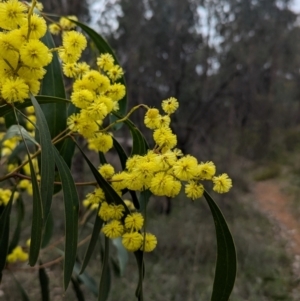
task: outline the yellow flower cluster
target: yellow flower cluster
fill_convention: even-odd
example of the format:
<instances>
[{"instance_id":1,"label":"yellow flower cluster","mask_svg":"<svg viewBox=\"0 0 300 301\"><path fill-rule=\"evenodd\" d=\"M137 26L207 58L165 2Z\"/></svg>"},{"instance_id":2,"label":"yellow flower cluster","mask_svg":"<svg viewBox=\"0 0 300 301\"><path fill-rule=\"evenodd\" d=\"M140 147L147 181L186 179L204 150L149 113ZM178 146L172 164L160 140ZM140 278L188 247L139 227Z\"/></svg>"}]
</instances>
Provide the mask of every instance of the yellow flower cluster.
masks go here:
<instances>
[{"instance_id":1,"label":"yellow flower cluster","mask_svg":"<svg viewBox=\"0 0 300 301\"><path fill-rule=\"evenodd\" d=\"M124 218L125 209L123 205L109 204L106 202L104 193L102 189L98 187L91 193L87 194L86 198L83 202L84 206L92 210L96 210L100 207L98 214L105 223L101 231L108 237L112 239L115 238L122 237L122 243L127 250L133 252L143 248L145 252L150 252L157 246L157 240L154 234L149 233L145 233L143 237L141 233L144 223L144 219L141 213L136 212L132 212ZM105 164L99 167L100 172L106 179L110 179L114 171L112 166L109 164ZM130 211L134 211L135 209L130 201L126 200L125 203Z\"/></svg>"},{"instance_id":2,"label":"yellow flower cluster","mask_svg":"<svg viewBox=\"0 0 300 301\"><path fill-rule=\"evenodd\" d=\"M6 206L8 203L11 197L12 193L13 192L9 189L4 189L0 188L0 206ZM19 195L18 192L15 192L14 196L14 200L18 198Z\"/></svg>"},{"instance_id":3,"label":"yellow flower cluster","mask_svg":"<svg viewBox=\"0 0 300 301\"><path fill-rule=\"evenodd\" d=\"M118 110L118 101L122 99L125 95L125 85L114 82L123 76L123 70L119 66L114 64L114 58L109 54L101 54L97 60L98 70L92 70L85 62L65 62L63 66L63 71L66 76L74 78L73 91L71 97L71 101L77 108L81 109L79 113L71 115L68 119L68 125L71 131L79 133L87 139L89 149L106 153L113 145L113 140L111 134L106 132L101 132L101 127L106 116L114 110ZM78 40L77 44L82 43Z\"/></svg>"},{"instance_id":4,"label":"yellow flower cluster","mask_svg":"<svg viewBox=\"0 0 300 301\"><path fill-rule=\"evenodd\" d=\"M6 259L8 263L13 263L19 260L20 261L27 261L28 259L28 253L23 251L22 247L20 246L16 246L11 253L7 255Z\"/></svg>"},{"instance_id":5,"label":"yellow flower cluster","mask_svg":"<svg viewBox=\"0 0 300 301\"><path fill-rule=\"evenodd\" d=\"M156 144L153 150L149 150L144 156L136 155L129 158L126 163L126 170L113 174L113 169L108 177L112 184L113 188L121 195L121 191L126 188L135 191L141 191L149 189L154 195L160 196L175 197L180 193L182 186L182 182L185 182L185 192L187 196L193 200L200 198L204 192L204 187L201 181L210 180L214 183L213 190L219 193L225 193L229 191L232 186L232 181L226 173L219 176L215 176L216 168L213 162L200 162L194 157L190 155L183 155L181 151L175 148L177 142L177 138L170 128L170 115L174 113L178 107L178 101L172 97L162 102L162 107L166 114L162 116L156 108L149 108L146 113L144 121L146 126L154 131L153 137Z\"/></svg>"},{"instance_id":6,"label":"yellow flower cluster","mask_svg":"<svg viewBox=\"0 0 300 301\"><path fill-rule=\"evenodd\" d=\"M8 0L0 3L0 50L0 95L3 100L8 103L18 102L23 102L25 98L28 98L30 92L35 95L40 91L40 81L44 76L46 71L43 67L47 66L52 60L52 54L48 47L39 40L45 35L47 28L45 20L40 16L34 13L32 7L25 3L14 0Z\"/></svg>"}]
</instances>

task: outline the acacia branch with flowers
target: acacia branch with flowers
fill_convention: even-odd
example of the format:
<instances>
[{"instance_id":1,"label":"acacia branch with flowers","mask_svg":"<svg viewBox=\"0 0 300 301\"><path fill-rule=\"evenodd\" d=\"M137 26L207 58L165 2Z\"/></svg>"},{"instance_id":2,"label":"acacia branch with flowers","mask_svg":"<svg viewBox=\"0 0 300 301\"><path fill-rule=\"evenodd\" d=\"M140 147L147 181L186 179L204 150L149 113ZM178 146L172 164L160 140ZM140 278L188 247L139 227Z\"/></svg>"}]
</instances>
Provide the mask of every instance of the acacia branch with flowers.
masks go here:
<instances>
[{"instance_id":1,"label":"acacia branch with flowers","mask_svg":"<svg viewBox=\"0 0 300 301\"><path fill-rule=\"evenodd\" d=\"M127 112L126 88L123 71L110 47L101 36L72 16L59 18L42 13L42 5L35 0L30 3L13 0L0 2L0 115L7 129L1 133L1 169L6 171L1 175L0 202L0 278L18 261L29 261L30 266L35 266L40 257L40 249L52 241L48 230L53 195L62 190L64 199L66 229L63 255L64 261L64 286L66 290L75 270L78 241L78 227L84 223L79 222L79 201L76 186L95 185L95 189L87 194L82 203L86 213L95 215L93 228L80 273L84 273L101 231L105 237L103 268L99 287L98 300L106 300L109 288L107 284L109 273L109 238L120 241L118 251L133 252L137 260L139 279L136 297L143 301L143 284L144 271L143 252L153 252L158 242L156 236L149 231L145 222L148 201L151 195L174 198L182 193L194 201L205 195L215 221L218 252L214 285L211 300L228 300L234 284L236 269L236 256L232 237L222 213L204 187L205 181L212 181L215 193L227 193L232 186L232 181L226 173L217 176L214 162L200 162L193 155L183 154L177 147L177 137L170 127L172 114L180 107L174 96L162 101L162 112L145 104L134 107ZM21 195L26 193L31 196L33 213L31 232L27 247L22 247L19 241L21 230L19 219L13 239L9 239L10 216L13 207L23 206ZM70 168L75 146L79 149L95 178L92 182L75 183ZM141 108L146 109L144 125L153 132L153 142L146 140L139 129L129 119L132 113ZM127 126L132 134L133 144L130 156L127 155L112 132L118 131L121 126ZM87 38L92 40L99 51L94 65L90 65L80 59L87 46ZM105 154L114 147L121 162L122 170L116 170L112 164L108 163ZM100 164L97 169L88 158L89 151L99 153ZM73 83L69 101L66 96L63 76ZM50 33L61 36L62 45L57 47L53 42ZM82 150L77 141L78 135L85 139L88 150ZM47 27L46 19L51 20L51 24Z\"/></svg>"}]
</instances>

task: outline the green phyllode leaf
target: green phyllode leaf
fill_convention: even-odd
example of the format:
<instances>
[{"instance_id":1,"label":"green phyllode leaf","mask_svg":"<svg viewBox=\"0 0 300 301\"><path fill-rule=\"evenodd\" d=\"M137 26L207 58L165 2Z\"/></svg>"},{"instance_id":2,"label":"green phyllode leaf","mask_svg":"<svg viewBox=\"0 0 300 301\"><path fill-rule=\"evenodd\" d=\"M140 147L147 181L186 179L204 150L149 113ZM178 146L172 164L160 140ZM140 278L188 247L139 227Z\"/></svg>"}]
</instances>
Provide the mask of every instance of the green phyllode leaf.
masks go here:
<instances>
[{"instance_id":1,"label":"green phyllode leaf","mask_svg":"<svg viewBox=\"0 0 300 301\"><path fill-rule=\"evenodd\" d=\"M65 247L64 270L64 289L66 290L71 279L72 274L76 258L77 251L78 231L79 202L79 200L75 184L70 171L67 165L63 159L60 155L57 149L53 145L54 154L55 158L55 162L59 172L62 184L62 188L64 197L65 211Z\"/></svg>"},{"instance_id":2,"label":"green phyllode leaf","mask_svg":"<svg viewBox=\"0 0 300 301\"><path fill-rule=\"evenodd\" d=\"M80 270L80 265L77 260L75 263L74 270L74 272L75 274L82 283L92 292L94 296L98 296L98 289L95 281L86 271L81 274L79 274Z\"/></svg>"},{"instance_id":3,"label":"green phyllode leaf","mask_svg":"<svg viewBox=\"0 0 300 301\"><path fill-rule=\"evenodd\" d=\"M7 129L6 133L0 142L0 147L2 146L3 142L14 137L21 137L23 136L25 140L26 139L32 142L36 145L38 146L39 145L35 139L31 136L25 128L20 125L12 125Z\"/></svg>"},{"instance_id":4,"label":"green phyllode leaf","mask_svg":"<svg viewBox=\"0 0 300 301\"><path fill-rule=\"evenodd\" d=\"M65 99L66 97L62 71L60 62L57 53L53 51L53 58L51 64L45 67L47 72L42 81L41 89L39 94L44 95L48 95L52 97L56 97ZM56 136L61 132L66 129L67 103L61 102L54 102L49 104L43 104L41 107L47 121L51 137L52 139ZM49 31L47 31L46 35L41 39L44 44L46 44L49 49L55 48L55 44Z\"/></svg>"},{"instance_id":5,"label":"green phyllode leaf","mask_svg":"<svg viewBox=\"0 0 300 301\"><path fill-rule=\"evenodd\" d=\"M42 95L37 95L39 96L35 96L35 97L39 104L52 104L59 103L68 104L70 101L64 98L55 97ZM10 105L6 104L1 107L0 113L0 117L3 117L13 112L13 107ZM31 100L29 99L28 99L21 103L16 103L15 102L14 107L20 110L30 106L32 106Z\"/></svg>"},{"instance_id":6,"label":"green phyllode leaf","mask_svg":"<svg viewBox=\"0 0 300 301\"><path fill-rule=\"evenodd\" d=\"M31 100L34 107L37 121L36 122L39 134L40 143L41 147L41 167L40 176L41 174L40 191L41 197L43 204L43 214L44 222L46 222L50 211L53 194L53 185L55 173L55 167L53 149L49 130L48 125L43 112L35 97L31 94Z\"/></svg>"},{"instance_id":7,"label":"green phyllode leaf","mask_svg":"<svg viewBox=\"0 0 300 301\"><path fill-rule=\"evenodd\" d=\"M106 180L105 180L94 166L77 143L76 144L77 146L83 156L94 176L98 184L103 190L105 195L106 201L110 204L114 203L114 204L118 205L122 205L124 206L125 210L123 218L125 218L130 212L126 205L122 199Z\"/></svg>"},{"instance_id":8,"label":"green phyllode leaf","mask_svg":"<svg viewBox=\"0 0 300 301\"><path fill-rule=\"evenodd\" d=\"M0 252L0 284L1 282L2 276L2 272L5 266L6 262L6 258L8 253L9 237L10 220L10 216L12 205L14 193L14 190L13 192L8 203L5 207L0 216L0 247L1 245Z\"/></svg>"},{"instance_id":9,"label":"green phyllode leaf","mask_svg":"<svg viewBox=\"0 0 300 301\"><path fill-rule=\"evenodd\" d=\"M90 239L88 247L87 247L83 261L79 274L82 274L84 271L92 255L97 242L99 237L99 234L103 224L103 220L100 218L98 214L96 214L95 220L92 232L91 239ZM99 210L100 204L97 211L98 212Z\"/></svg>"},{"instance_id":10,"label":"green phyllode leaf","mask_svg":"<svg viewBox=\"0 0 300 301\"><path fill-rule=\"evenodd\" d=\"M217 259L215 271L215 275L212 296L210 301L228 301L234 285L236 275L237 263L236 252L234 242L232 236L228 227L226 221L217 205L208 193L204 190L204 195L207 201L211 211L214 219L217 241Z\"/></svg>"},{"instance_id":11,"label":"green phyllode leaf","mask_svg":"<svg viewBox=\"0 0 300 301\"><path fill-rule=\"evenodd\" d=\"M100 282L99 287L98 301L106 301L108 297L110 289L111 281L110 269L109 264L109 247L110 239L107 237L105 237L104 254L102 270Z\"/></svg>"},{"instance_id":12,"label":"green phyllode leaf","mask_svg":"<svg viewBox=\"0 0 300 301\"><path fill-rule=\"evenodd\" d=\"M119 265L120 275L121 276L125 275L124 274L125 269L129 259L128 252L125 248L122 243L122 239L121 237L117 237L119 238L112 239L112 242L115 247L117 250L117 256Z\"/></svg>"},{"instance_id":13,"label":"green phyllode leaf","mask_svg":"<svg viewBox=\"0 0 300 301\"><path fill-rule=\"evenodd\" d=\"M26 147L29 162L31 177L33 193L33 202L32 218L31 235L31 239L29 253L29 265L34 266L37 262L41 245L44 221L43 216L44 216L43 211L43 204L38 183L37 178L29 152ZM25 141L24 142L26 145Z\"/></svg>"},{"instance_id":14,"label":"green phyllode leaf","mask_svg":"<svg viewBox=\"0 0 300 301\"><path fill-rule=\"evenodd\" d=\"M50 301L49 284L49 278L47 274L45 269L41 267L38 270L40 286L41 288L41 296L42 296L41 300L46 301ZM42 262L40 262L40 267L42 265Z\"/></svg>"},{"instance_id":15,"label":"green phyllode leaf","mask_svg":"<svg viewBox=\"0 0 300 301\"><path fill-rule=\"evenodd\" d=\"M26 292L20 282L15 278L13 274L12 275L12 276L14 280L21 295L22 301L30 301L30 300Z\"/></svg>"},{"instance_id":16,"label":"green phyllode leaf","mask_svg":"<svg viewBox=\"0 0 300 301\"><path fill-rule=\"evenodd\" d=\"M131 153L131 156L136 155L142 155L146 154L148 149L149 149L147 142L144 137L142 133L140 131L135 125L135 124L128 119L124 121L123 121L128 127L131 133L133 141L133 145ZM115 112L112 113L119 119L123 118L119 113Z\"/></svg>"},{"instance_id":17,"label":"green phyllode leaf","mask_svg":"<svg viewBox=\"0 0 300 301\"><path fill-rule=\"evenodd\" d=\"M9 246L8 253L11 253L14 248L18 245L22 228L21 226L23 221L25 212L23 200L21 195L20 194L15 203L15 204L17 208L17 224ZM0 244L1 246L1 242Z\"/></svg>"}]
</instances>

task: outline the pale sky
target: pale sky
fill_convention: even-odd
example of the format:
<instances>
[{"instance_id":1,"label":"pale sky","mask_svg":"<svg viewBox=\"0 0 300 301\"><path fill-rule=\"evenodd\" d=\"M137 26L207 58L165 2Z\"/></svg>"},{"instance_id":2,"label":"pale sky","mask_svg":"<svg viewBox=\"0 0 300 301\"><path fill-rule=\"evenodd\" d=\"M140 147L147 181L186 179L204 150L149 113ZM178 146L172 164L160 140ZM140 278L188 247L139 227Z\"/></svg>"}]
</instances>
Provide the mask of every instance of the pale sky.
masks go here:
<instances>
[{"instance_id":1,"label":"pale sky","mask_svg":"<svg viewBox=\"0 0 300 301\"><path fill-rule=\"evenodd\" d=\"M293 10L297 13L300 13L300 0L295 0L292 2L291 9Z\"/></svg>"}]
</instances>

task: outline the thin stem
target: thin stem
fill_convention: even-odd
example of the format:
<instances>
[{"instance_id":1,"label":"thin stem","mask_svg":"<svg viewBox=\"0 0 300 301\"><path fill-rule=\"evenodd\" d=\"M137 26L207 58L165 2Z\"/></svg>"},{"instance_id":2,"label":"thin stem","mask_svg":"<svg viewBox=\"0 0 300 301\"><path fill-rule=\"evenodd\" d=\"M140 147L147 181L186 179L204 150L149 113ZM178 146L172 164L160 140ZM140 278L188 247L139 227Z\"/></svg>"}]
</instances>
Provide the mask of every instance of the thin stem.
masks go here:
<instances>
[{"instance_id":1,"label":"thin stem","mask_svg":"<svg viewBox=\"0 0 300 301\"><path fill-rule=\"evenodd\" d=\"M77 186L97 186L97 182L93 181L89 182L80 182L74 184ZM17 177L22 179L26 179L31 181L32 180L31 177L18 173L16 173L11 176L13 177ZM62 185L62 182L56 181L52 183L55 185ZM40 182L40 180L36 180L39 182Z\"/></svg>"},{"instance_id":2,"label":"thin stem","mask_svg":"<svg viewBox=\"0 0 300 301\"><path fill-rule=\"evenodd\" d=\"M100 132L104 132L106 131L115 125L122 122L127 120L133 112L140 108L141 107L148 109L150 108L147 105L141 104L139 105L138 105L132 108L127 114L127 115L122 118L117 120L109 125L105 128L99 131Z\"/></svg>"},{"instance_id":3,"label":"thin stem","mask_svg":"<svg viewBox=\"0 0 300 301\"><path fill-rule=\"evenodd\" d=\"M31 4L30 11L29 9L28 16L28 29L27 38L26 40L28 41L30 36L31 28L30 24L31 22L31 17L33 13L34 9L35 5L36 7L36 2L38 1L34 0L33 0Z\"/></svg>"}]
</instances>

